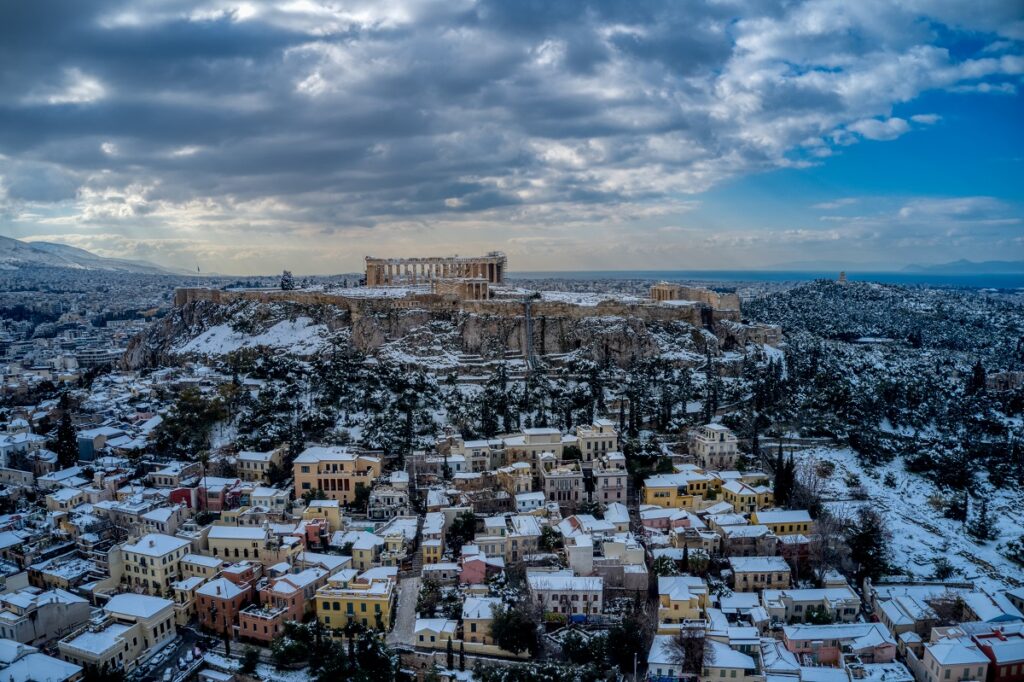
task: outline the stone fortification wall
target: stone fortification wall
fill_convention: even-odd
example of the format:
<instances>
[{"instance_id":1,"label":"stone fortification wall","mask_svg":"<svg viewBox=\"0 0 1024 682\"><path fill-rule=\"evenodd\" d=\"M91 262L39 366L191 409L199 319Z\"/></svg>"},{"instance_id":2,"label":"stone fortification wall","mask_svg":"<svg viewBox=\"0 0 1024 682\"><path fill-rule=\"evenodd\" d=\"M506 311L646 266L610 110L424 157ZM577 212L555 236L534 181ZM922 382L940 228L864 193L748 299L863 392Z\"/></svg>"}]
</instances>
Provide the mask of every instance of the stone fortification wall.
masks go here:
<instances>
[{"instance_id":1,"label":"stone fortification wall","mask_svg":"<svg viewBox=\"0 0 1024 682\"><path fill-rule=\"evenodd\" d=\"M199 300L227 304L240 300L249 300L262 303L287 302L308 305L332 305L346 308L355 320L364 314L395 309L419 309L450 312L461 311L480 315L504 317L521 317L525 315L523 301L507 299L475 300L458 300L448 296L429 293L414 293L404 297L354 297L326 292L287 291L281 290L242 290L232 291L198 288L180 288L175 291L174 304L179 307ZM659 303L654 301L630 302L612 299L593 305L581 305L568 302L536 300L530 302L531 315L536 318L562 318L576 320L595 317L630 317L648 322L684 321L696 326L727 320L738 322L740 318L738 297L734 294L720 294L706 290L693 289L709 295L691 305ZM712 301L722 304L720 308L713 305Z\"/></svg>"}]
</instances>

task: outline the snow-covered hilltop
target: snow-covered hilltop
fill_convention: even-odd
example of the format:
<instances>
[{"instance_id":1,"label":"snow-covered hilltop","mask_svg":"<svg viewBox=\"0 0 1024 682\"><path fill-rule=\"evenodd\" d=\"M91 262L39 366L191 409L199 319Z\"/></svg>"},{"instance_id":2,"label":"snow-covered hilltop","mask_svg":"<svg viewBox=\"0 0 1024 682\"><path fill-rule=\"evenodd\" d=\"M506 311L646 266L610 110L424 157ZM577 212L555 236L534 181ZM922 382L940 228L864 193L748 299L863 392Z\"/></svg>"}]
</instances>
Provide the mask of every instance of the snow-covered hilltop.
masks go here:
<instances>
[{"instance_id":1,"label":"snow-covered hilltop","mask_svg":"<svg viewBox=\"0 0 1024 682\"><path fill-rule=\"evenodd\" d=\"M183 274L177 271L143 261L138 261L101 257L82 249L62 244L42 242L25 242L0 235L0 269L18 269L43 267L52 268L67 268L81 270L92 270L154 275Z\"/></svg>"},{"instance_id":2,"label":"snow-covered hilltop","mask_svg":"<svg viewBox=\"0 0 1024 682\"><path fill-rule=\"evenodd\" d=\"M624 366L637 359L664 357L680 361L701 361L708 352L716 354L751 343L777 342L777 330L769 326L742 324L737 301L729 307L717 307L721 298L713 292L705 292L702 300L657 301L633 295L502 290L487 300L461 300L435 294L422 287L356 288L330 290L239 290L185 289L176 293L176 307L167 318L130 344L123 366L133 368L169 363L191 356L222 356L247 348L272 347L304 358L343 345L405 365L414 365L435 370L472 365L479 360L514 359L524 362L535 355L557 362L572 354Z\"/></svg>"}]
</instances>

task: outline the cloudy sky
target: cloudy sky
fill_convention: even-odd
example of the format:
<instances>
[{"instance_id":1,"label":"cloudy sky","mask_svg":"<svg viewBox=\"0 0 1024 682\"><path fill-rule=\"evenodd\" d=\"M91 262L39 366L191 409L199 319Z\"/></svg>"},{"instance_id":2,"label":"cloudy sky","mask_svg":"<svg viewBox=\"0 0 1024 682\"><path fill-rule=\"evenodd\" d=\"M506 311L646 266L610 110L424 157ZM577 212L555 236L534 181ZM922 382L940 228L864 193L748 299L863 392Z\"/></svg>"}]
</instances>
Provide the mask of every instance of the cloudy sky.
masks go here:
<instances>
[{"instance_id":1,"label":"cloudy sky","mask_svg":"<svg viewBox=\"0 0 1024 682\"><path fill-rule=\"evenodd\" d=\"M37 0L0 3L0 233L17 238L65 242L101 253L223 273L355 271L365 255L467 254L500 249L514 270L754 268L801 261L871 266L1024 257L1024 0L775 1L595 2L500 0L289 0L278 2L199 0Z\"/></svg>"}]
</instances>

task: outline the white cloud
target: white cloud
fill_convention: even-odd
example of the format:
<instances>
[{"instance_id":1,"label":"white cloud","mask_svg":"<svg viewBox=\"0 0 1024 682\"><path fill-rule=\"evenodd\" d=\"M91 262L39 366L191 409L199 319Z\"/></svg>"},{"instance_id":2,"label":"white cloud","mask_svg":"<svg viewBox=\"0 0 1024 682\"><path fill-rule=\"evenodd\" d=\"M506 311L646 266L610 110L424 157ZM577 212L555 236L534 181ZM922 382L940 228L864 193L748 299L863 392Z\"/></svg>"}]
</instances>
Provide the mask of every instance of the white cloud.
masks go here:
<instances>
[{"instance_id":1,"label":"white cloud","mask_svg":"<svg viewBox=\"0 0 1024 682\"><path fill-rule=\"evenodd\" d=\"M863 119L847 125L847 129L857 133L870 140L892 140L909 131L910 127L906 120L896 117L885 119Z\"/></svg>"},{"instance_id":2,"label":"white cloud","mask_svg":"<svg viewBox=\"0 0 1024 682\"><path fill-rule=\"evenodd\" d=\"M43 103L51 105L78 104L89 104L102 99L107 96L107 88L97 77L87 74L77 67L72 67L64 70L61 84L34 90L23 100L29 104Z\"/></svg>"},{"instance_id":3,"label":"white cloud","mask_svg":"<svg viewBox=\"0 0 1024 682\"><path fill-rule=\"evenodd\" d=\"M814 204L812 208L824 210L833 210L857 203L858 199L851 197L847 197L831 201Z\"/></svg>"},{"instance_id":4,"label":"white cloud","mask_svg":"<svg viewBox=\"0 0 1024 682\"><path fill-rule=\"evenodd\" d=\"M135 119L75 117L76 111L58 112L63 128L41 133L26 125L24 148L69 177L31 182L4 180L20 198L16 211L43 226L60 224L90 230L128 230L166 241L185 235L248 253L264 244L306 248L311 258L323 259L341 234L348 249L397 250L428 242L461 250L462 240L528 239L515 248L541 243L535 232L577 232L568 242L600 255L586 237L612 226L629 240L609 234L606 258L619 253L659 257L658 245L641 243L650 234L667 241L715 230L737 234L736 244L762 242L744 225L714 223L716 206L700 206L705 224L689 224L697 195L733 178L773 170L822 164L862 140L886 141L941 120L942 112L906 114L921 93L934 90L979 93L1014 92L1024 66L1013 1L983 0L976 10L954 0L741 2L635 4L610 0L579 11L575 3L542 4L529 13L513 4L463 0L360 0L334 4L303 0L278 3L229 0L148 0L144 9L97 16L82 24L92 43L55 47L15 100L27 106L105 102ZM914 220L927 209L912 202L873 216L874 199L846 197L813 205L820 212L856 205L863 224ZM781 244L831 243L837 233L793 224L792 232L779 229L771 215L752 215L751 220ZM173 46L133 61L121 32L154 36L154 44ZM945 35L974 37L987 47L967 56L947 49ZM88 45L116 43L122 47L115 58ZM831 216L828 227L853 225L858 218ZM817 214L804 207L806 224L822 227ZM978 220L1009 220L1003 213Z\"/></svg>"}]
</instances>

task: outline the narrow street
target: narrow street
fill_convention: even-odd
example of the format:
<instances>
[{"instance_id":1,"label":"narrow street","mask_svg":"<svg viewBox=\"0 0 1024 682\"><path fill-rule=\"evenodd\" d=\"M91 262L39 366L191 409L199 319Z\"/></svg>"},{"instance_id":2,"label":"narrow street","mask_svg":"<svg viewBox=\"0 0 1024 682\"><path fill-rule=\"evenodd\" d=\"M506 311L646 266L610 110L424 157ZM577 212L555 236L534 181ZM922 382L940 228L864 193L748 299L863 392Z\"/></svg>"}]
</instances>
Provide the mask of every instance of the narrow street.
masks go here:
<instances>
[{"instance_id":1,"label":"narrow street","mask_svg":"<svg viewBox=\"0 0 1024 682\"><path fill-rule=\"evenodd\" d=\"M420 588L420 577L411 577L400 581L398 587L395 623L393 629L387 636L387 643L391 645L401 645L414 646L414 634L413 630L416 617L416 604Z\"/></svg>"}]
</instances>

